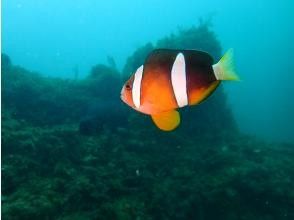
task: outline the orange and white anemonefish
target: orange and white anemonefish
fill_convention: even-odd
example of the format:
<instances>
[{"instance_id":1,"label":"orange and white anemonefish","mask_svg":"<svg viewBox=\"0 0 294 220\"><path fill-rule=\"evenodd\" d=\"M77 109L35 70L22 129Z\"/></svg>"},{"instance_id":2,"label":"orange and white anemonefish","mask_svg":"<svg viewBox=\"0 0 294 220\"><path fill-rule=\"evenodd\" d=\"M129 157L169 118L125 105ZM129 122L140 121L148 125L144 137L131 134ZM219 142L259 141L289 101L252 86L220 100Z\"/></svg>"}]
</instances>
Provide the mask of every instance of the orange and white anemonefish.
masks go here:
<instances>
[{"instance_id":1,"label":"orange and white anemonefish","mask_svg":"<svg viewBox=\"0 0 294 220\"><path fill-rule=\"evenodd\" d=\"M176 128L180 122L180 114L176 109L186 106L198 104L209 96L215 90L222 80L240 80L233 69L232 56L232 48L222 57L218 63L213 64L213 59L207 52L192 50L181 50L157 49L152 51L145 61L144 65L140 66L137 70L124 85L121 92L121 99L131 107L140 112L150 115L157 126L161 129L166 131L170 131Z\"/></svg>"}]
</instances>

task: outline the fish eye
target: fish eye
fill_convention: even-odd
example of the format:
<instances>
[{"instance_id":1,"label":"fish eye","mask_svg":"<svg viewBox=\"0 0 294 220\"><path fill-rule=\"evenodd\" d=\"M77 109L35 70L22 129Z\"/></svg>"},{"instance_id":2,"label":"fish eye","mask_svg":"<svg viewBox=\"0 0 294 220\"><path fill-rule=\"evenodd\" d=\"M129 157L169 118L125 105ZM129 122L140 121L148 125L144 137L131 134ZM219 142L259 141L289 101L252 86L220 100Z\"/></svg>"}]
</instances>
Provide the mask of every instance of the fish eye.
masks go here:
<instances>
[{"instance_id":1,"label":"fish eye","mask_svg":"<svg viewBox=\"0 0 294 220\"><path fill-rule=\"evenodd\" d=\"M126 84L125 88L128 90L132 89L131 88L130 84Z\"/></svg>"}]
</instances>

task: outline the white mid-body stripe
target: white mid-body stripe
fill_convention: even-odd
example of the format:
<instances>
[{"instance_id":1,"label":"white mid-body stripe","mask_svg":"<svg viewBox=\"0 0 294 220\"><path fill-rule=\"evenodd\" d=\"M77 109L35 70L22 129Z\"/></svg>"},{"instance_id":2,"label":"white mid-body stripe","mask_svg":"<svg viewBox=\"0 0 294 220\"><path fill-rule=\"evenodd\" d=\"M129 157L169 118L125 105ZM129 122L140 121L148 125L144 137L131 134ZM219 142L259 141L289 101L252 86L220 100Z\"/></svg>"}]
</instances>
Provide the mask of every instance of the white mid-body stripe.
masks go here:
<instances>
[{"instance_id":1,"label":"white mid-body stripe","mask_svg":"<svg viewBox=\"0 0 294 220\"><path fill-rule=\"evenodd\" d=\"M173 65L171 73L171 77L172 85L174 93L178 106L181 107L188 105L187 89L186 80L186 68L184 55L181 53L179 53L176 58Z\"/></svg>"},{"instance_id":2,"label":"white mid-body stripe","mask_svg":"<svg viewBox=\"0 0 294 220\"><path fill-rule=\"evenodd\" d=\"M132 89L132 96L133 102L136 108L139 108L140 106L141 90L141 84L143 72L143 65L137 69L137 70L134 76L134 79Z\"/></svg>"}]
</instances>

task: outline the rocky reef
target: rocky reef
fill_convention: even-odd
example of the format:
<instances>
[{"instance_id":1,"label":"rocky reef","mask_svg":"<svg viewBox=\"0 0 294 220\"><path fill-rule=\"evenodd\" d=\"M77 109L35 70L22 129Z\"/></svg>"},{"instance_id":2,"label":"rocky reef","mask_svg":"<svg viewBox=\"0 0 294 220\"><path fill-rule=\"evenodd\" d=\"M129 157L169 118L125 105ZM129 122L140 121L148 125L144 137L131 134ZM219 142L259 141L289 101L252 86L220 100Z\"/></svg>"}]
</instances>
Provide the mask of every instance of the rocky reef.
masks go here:
<instances>
[{"instance_id":1,"label":"rocky reef","mask_svg":"<svg viewBox=\"0 0 294 220\"><path fill-rule=\"evenodd\" d=\"M221 47L208 24L203 23L196 27L180 31L160 40L156 44L149 43L136 51L128 58L122 74L112 67L99 64L93 67L87 78L80 80L67 80L47 77L31 72L13 64L7 55L2 55L2 211L2 219L116 219L120 220L133 219L142 220L161 219L205 219L247 220L264 219L268 220L283 219L294 219L294 191L293 187L294 175L294 146L290 144L273 144L239 132L226 99L226 95L221 87L206 101L199 105L182 111L183 117L181 127L174 132L166 133L155 128L148 116L135 112L120 102L119 93L124 79L142 63L146 54L154 48L163 47L171 48L175 47L201 49L210 52L216 60L221 56Z\"/></svg>"}]
</instances>

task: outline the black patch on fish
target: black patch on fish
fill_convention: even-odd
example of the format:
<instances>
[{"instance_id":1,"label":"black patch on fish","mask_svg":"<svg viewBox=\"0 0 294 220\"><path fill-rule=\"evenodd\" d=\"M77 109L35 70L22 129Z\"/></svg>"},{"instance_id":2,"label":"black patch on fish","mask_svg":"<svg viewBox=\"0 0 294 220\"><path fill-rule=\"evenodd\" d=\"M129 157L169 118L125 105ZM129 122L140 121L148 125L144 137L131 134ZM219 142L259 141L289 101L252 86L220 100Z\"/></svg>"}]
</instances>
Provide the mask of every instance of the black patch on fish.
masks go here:
<instances>
[{"instance_id":1,"label":"black patch on fish","mask_svg":"<svg viewBox=\"0 0 294 220\"><path fill-rule=\"evenodd\" d=\"M178 54L181 53L183 54L185 58L185 62L193 63L195 65L203 65L212 66L213 64L213 58L207 53L203 51L193 50L183 50L163 49L155 49L149 54L150 55L146 58L144 66L145 65L155 62L166 60L166 62L170 63L170 69L171 69L175 59Z\"/></svg>"}]
</instances>

